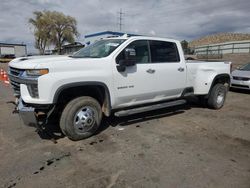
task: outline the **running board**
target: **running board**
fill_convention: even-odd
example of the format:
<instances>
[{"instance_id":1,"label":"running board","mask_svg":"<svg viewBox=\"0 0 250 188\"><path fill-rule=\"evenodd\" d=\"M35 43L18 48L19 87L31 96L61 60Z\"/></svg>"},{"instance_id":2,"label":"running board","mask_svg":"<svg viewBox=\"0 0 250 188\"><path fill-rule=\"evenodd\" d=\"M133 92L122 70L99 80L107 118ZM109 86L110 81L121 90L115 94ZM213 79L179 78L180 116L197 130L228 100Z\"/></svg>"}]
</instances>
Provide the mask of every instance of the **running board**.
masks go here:
<instances>
[{"instance_id":1,"label":"running board","mask_svg":"<svg viewBox=\"0 0 250 188\"><path fill-rule=\"evenodd\" d=\"M186 100L177 100L175 101L167 102L153 105L141 107L129 109L130 110L124 110L116 112L115 113L114 115L118 117L119 117L135 114L144 112L149 111L165 108L174 106L181 105L186 103Z\"/></svg>"}]
</instances>

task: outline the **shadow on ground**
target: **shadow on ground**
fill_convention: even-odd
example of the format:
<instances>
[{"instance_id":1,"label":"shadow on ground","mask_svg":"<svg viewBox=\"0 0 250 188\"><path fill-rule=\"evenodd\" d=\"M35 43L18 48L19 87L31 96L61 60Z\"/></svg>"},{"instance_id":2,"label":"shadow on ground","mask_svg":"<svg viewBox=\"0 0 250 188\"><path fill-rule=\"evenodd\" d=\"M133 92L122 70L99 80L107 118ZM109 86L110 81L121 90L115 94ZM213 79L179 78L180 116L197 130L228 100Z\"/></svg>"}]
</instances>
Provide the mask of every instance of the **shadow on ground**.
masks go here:
<instances>
[{"instance_id":1,"label":"shadow on ground","mask_svg":"<svg viewBox=\"0 0 250 188\"><path fill-rule=\"evenodd\" d=\"M155 119L164 118L162 117L167 117L183 113L187 110L188 110L192 108L204 108L203 106L199 104L199 100L195 97L193 97L188 99L187 103L184 105L177 106L163 109L146 112L138 114L131 115L123 117L114 117L116 116L112 115L109 117L104 117L102 121L102 125L95 135L97 135L106 130L109 126L115 127L119 125L120 126L128 126L136 123L140 123ZM53 140L55 141L66 136L61 132L59 125L59 117L55 115L51 115L53 116L49 119L48 125L47 123L44 127L45 132L39 132L39 136L43 139Z\"/></svg>"},{"instance_id":2,"label":"shadow on ground","mask_svg":"<svg viewBox=\"0 0 250 188\"><path fill-rule=\"evenodd\" d=\"M44 127L41 130L37 129L37 131L36 131L40 137L40 138L44 139L51 140L55 143L56 143L56 140L60 139L65 137L61 130L58 121L59 123L59 117L56 115L52 115L49 119L48 123L42 126Z\"/></svg>"}]
</instances>

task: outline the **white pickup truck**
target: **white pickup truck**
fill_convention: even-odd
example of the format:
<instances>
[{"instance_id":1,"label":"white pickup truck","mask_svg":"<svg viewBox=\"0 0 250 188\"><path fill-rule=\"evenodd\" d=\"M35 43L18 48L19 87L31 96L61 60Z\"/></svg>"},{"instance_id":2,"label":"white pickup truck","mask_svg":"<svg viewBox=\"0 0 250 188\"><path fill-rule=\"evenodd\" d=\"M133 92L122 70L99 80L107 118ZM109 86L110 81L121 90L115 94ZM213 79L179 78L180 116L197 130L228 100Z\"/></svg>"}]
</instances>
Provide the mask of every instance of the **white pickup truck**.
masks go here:
<instances>
[{"instance_id":1,"label":"white pickup truck","mask_svg":"<svg viewBox=\"0 0 250 188\"><path fill-rule=\"evenodd\" d=\"M230 62L211 62L185 61L184 56L180 42L175 40L162 38L139 36L134 37L122 36L123 37L108 38L100 40L95 43L84 48L71 56L61 56L27 57L17 58L9 63L9 77L14 90L14 94L18 99L18 110L25 124L32 125L43 125L47 120L51 113L55 111L60 114L60 127L63 133L72 140L79 140L93 135L100 126L103 115L109 116L113 113L116 116L122 116L183 104L187 96L194 95L198 96L203 99L210 108L215 109L219 109L223 106L230 83Z\"/></svg>"}]
</instances>

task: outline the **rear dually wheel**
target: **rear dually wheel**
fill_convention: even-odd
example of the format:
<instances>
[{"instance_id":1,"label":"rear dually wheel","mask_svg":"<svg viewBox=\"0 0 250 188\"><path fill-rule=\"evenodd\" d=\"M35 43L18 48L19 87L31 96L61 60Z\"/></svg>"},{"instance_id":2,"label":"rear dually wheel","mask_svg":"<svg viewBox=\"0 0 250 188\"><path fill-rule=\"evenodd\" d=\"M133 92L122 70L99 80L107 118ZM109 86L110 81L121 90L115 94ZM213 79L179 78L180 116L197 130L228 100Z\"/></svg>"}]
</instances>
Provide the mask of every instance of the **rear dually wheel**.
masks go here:
<instances>
[{"instance_id":1,"label":"rear dually wheel","mask_svg":"<svg viewBox=\"0 0 250 188\"><path fill-rule=\"evenodd\" d=\"M226 97L227 91L227 87L224 85L220 83L219 83L215 85L214 85L212 89L208 98L207 104L209 105L207 106L213 109L219 109L223 107Z\"/></svg>"}]
</instances>

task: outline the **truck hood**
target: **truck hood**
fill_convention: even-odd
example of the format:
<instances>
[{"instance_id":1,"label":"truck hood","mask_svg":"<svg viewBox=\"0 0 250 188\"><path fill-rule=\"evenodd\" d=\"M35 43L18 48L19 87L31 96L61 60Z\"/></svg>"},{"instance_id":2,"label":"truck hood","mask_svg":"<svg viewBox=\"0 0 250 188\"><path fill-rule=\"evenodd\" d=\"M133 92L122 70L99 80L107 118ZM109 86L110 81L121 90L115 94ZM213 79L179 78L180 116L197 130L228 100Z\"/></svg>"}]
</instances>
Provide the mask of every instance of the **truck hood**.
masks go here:
<instances>
[{"instance_id":1,"label":"truck hood","mask_svg":"<svg viewBox=\"0 0 250 188\"><path fill-rule=\"evenodd\" d=\"M67 61L72 60L72 58L68 56L61 56L57 55L59 56L38 56L24 57L16 58L9 63L9 66L16 68L23 69L30 69L43 68L43 66L49 66L49 64L54 63L60 61L64 62Z\"/></svg>"},{"instance_id":2,"label":"truck hood","mask_svg":"<svg viewBox=\"0 0 250 188\"><path fill-rule=\"evenodd\" d=\"M250 78L250 71L235 70L234 70L232 73L232 76L243 77L245 77Z\"/></svg>"}]
</instances>

